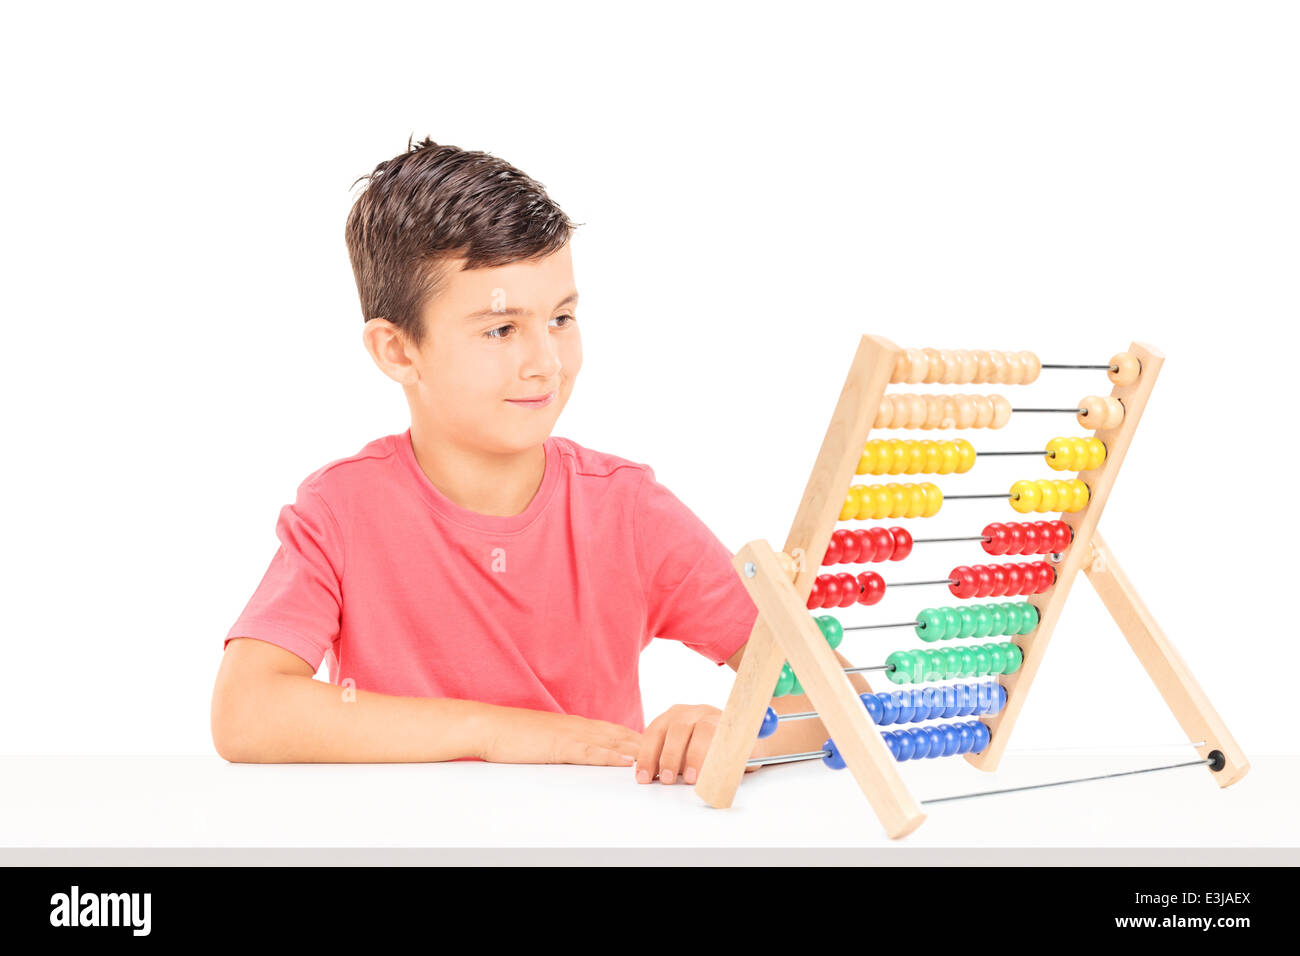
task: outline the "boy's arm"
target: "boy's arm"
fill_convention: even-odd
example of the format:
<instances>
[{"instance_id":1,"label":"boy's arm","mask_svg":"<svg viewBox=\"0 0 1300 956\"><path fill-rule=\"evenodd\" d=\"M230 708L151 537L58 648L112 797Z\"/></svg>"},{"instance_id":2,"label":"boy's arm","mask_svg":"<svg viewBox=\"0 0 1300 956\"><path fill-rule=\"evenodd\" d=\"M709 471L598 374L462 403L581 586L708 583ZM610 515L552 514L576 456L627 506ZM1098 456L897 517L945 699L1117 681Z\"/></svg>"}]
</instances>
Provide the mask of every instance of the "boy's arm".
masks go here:
<instances>
[{"instance_id":1,"label":"boy's arm","mask_svg":"<svg viewBox=\"0 0 1300 956\"><path fill-rule=\"evenodd\" d=\"M268 642L252 638L233 638L226 647L214 690L210 726L217 751L227 761L270 763L313 762L432 762L468 757L507 763L569 763L629 766L637 753L641 735L621 725L573 716L464 700L391 696L317 681L309 664L297 655Z\"/></svg>"}]
</instances>

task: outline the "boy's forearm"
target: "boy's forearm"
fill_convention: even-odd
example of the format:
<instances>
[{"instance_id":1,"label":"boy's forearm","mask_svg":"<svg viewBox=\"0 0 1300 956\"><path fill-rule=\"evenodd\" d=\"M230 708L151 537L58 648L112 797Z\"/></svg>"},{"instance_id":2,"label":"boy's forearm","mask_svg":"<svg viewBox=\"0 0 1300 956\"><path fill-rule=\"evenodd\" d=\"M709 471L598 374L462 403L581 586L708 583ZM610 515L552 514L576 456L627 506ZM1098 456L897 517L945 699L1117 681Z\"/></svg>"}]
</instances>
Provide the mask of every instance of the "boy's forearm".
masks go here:
<instances>
[{"instance_id":1,"label":"boy's forearm","mask_svg":"<svg viewBox=\"0 0 1300 956\"><path fill-rule=\"evenodd\" d=\"M248 696L228 758L237 762L276 763L309 762L429 762L481 756L495 734L517 709L458 699L391 696L333 684L294 674L271 674Z\"/></svg>"}]
</instances>

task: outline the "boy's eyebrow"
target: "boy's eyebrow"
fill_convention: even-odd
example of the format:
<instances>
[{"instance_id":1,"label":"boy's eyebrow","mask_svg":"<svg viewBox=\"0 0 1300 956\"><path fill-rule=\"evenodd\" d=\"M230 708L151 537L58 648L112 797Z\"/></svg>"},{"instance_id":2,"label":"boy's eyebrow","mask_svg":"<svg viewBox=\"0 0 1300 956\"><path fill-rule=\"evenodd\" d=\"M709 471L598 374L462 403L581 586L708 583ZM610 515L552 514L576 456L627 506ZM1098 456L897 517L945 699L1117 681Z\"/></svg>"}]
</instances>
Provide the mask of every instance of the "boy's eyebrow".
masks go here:
<instances>
[{"instance_id":1,"label":"boy's eyebrow","mask_svg":"<svg viewBox=\"0 0 1300 956\"><path fill-rule=\"evenodd\" d=\"M499 310L490 308L478 311L465 317L466 322L472 321L491 316L508 316L531 315L531 310L513 307ZM575 304L578 300L578 294L575 290L553 307L558 308L566 305Z\"/></svg>"}]
</instances>

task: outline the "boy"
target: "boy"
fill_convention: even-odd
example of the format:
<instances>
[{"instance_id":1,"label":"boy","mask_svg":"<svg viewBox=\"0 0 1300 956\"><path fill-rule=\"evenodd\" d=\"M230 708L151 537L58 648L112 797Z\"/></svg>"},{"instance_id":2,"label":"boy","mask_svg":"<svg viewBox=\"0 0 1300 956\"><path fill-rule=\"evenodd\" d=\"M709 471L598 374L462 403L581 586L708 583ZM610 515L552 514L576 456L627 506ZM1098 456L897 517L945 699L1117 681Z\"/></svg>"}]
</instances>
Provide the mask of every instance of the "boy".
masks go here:
<instances>
[{"instance_id":1,"label":"boy","mask_svg":"<svg viewBox=\"0 0 1300 956\"><path fill-rule=\"evenodd\" d=\"M228 634L212 703L213 743L226 760L260 762L442 761L455 759L632 766L638 783L695 781L721 712L716 707L679 705L645 725L636 670L639 654L653 636L679 640L714 662L737 668L757 614L724 545L644 466L550 435L571 394L582 360L569 238L575 227L536 182L500 159L426 140L375 168L348 217L345 234L363 309L365 346L380 370L402 386L412 414L409 431L381 438L308 476L276 523L280 547L254 595ZM757 744L755 754L814 749L825 737L819 721L804 720ZM806 697L783 698L781 710L807 708ZM330 684L312 679L323 659L330 664Z\"/></svg>"}]
</instances>

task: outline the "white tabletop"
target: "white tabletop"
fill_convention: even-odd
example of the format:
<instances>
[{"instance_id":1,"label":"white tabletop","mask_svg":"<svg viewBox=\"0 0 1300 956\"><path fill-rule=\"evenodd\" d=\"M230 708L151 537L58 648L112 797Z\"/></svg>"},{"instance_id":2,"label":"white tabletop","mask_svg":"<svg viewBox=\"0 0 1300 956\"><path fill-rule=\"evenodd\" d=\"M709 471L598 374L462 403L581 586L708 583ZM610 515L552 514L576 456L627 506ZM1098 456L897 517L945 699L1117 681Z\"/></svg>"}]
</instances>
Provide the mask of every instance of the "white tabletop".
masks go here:
<instances>
[{"instance_id":1,"label":"white tabletop","mask_svg":"<svg viewBox=\"0 0 1300 956\"><path fill-rule=\"evenodd\" d=\"M768 767L745 776L731 809L711 809L686 785L637 784L624 768L455 762L436 764L231 764L215 756L64 756L0 757L0 852L0 862L32 862L11 848L485 848L783 848L908 851L936 848L1208 848L1300 847L1300 828L1293 812L1300 757L1255 757L1250 774L1231 788L1219 789L1202 766L932 805L925 823L901 842L887 839L850 774L832 771L815 761ZM1190 755L1045 756L1008 754L997 774L982 774L961 761L924 761L899 768L918 800L1180 762ZM1192 857L1171 851L1166 858L1194 862Z\"/></svg>"}]
</instances>

